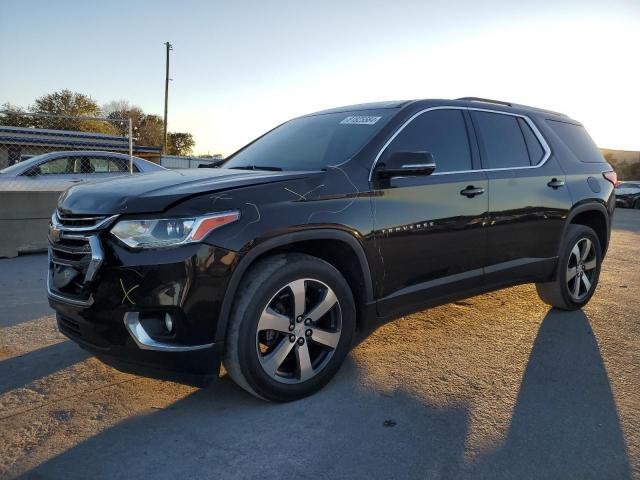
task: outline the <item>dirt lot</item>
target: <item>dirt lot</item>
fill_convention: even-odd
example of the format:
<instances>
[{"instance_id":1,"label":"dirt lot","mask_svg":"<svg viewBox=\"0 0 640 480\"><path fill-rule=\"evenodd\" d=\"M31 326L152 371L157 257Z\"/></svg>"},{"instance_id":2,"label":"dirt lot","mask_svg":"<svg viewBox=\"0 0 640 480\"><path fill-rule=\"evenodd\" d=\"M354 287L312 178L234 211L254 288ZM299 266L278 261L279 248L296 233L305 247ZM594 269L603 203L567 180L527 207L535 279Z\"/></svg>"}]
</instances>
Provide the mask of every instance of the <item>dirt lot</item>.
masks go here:
<instances>
[{"instance_id":1,"label":"dirt lot","mask_svg":"<svg viewBox=\"0 0 640 480\"><path fill-rule=\"evenodd\" d=\"M224 377L203 389L120 373L98 362L57 332L44 296L45 257L41 254L0 261L0 478L57 478L307 478L549 478L640 479L640 211L617 210L610 250L596 295L584 311L567 313L550 310L540 302L532 285L513 288L421 312L385 326L354 350L335 380L314 397L283 406L255 400Z\"/></svg>"}]
</instances>

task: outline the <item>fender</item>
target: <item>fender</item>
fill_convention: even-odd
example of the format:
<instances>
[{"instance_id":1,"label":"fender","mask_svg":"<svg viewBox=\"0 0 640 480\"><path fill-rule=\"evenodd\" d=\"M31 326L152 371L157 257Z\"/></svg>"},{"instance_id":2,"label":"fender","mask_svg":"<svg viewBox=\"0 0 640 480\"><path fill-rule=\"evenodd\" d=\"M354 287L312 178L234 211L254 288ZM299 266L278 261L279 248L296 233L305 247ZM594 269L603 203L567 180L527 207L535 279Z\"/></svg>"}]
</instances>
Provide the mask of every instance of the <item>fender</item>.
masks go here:
<instances>
[{"instance_id":1,"label":"fender","mask_svg":"<svg viewBox=\"0 0 640 480\"><path fill-rule=\"evenodd\" d=\"M242 258L234 270L225 294L220 311L216 329L216 342L224 341L230 312L235 295L242 279L247 270L259 256L273 249L305 240L336 240L341 241L349 245L356 255L364 278L366 300L367 304L373 301L373 290L370 270L368 261L362 245L353 235L338 229L310 229L281 235L261 242L247 252Z\"/></svg>"},{"instance_id":2,"label":"fender","mask_svg":"<svg viewBox=\"0 0 640 480\"><path fill-rule=\"evenodd\" d=\"M567 215L567 218L564 225L560 244L558 248L558 257L560 254L560 250L564 244L568 228L574 218L579 214L588 211L596 211L602 214L605 219L607 230L607 243L606 247L602 253L603 259L608 247L610 234L611 230L609 213L605 205L595 200L589 200L579 203L571 209Z\"/></svg>"}]
</instances>

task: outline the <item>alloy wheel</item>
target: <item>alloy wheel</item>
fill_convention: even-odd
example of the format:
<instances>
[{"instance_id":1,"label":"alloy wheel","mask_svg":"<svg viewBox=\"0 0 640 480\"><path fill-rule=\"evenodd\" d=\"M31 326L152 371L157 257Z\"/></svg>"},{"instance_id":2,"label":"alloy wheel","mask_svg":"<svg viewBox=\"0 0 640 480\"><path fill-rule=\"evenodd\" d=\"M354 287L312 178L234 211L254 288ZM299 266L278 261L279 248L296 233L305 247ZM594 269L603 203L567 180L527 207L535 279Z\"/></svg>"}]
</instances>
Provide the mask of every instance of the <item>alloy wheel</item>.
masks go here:
<instances>
[{"instance_id":1,"label":"alloy wheel","mask_svg":"<svg viewBox=\"0 0 640 480\"><path fill-rule=\"evenodd\" d=\"M259 319L256 334L256 349L262 368L270 377L279 382L291 384L304 382L318 374L329 362L339 343L342 325L342 317L339 301L331 288L319 280L307 278L293 281L281 288L268 302Z\"/></svg>"},{"instance_id":2,"label":"alloy wheel","mask_svg":"<svg viewBox=\"0 0 640 480\"><path fill-rule=\"evenodd\" d=\"M566 274L567 288L572 299L576 302L582 301L590 292L595 278L597 263L597 259L595 247L592 241L588 238L580 238L571 250L568 261Z\"/></svg>"}]
</instances>

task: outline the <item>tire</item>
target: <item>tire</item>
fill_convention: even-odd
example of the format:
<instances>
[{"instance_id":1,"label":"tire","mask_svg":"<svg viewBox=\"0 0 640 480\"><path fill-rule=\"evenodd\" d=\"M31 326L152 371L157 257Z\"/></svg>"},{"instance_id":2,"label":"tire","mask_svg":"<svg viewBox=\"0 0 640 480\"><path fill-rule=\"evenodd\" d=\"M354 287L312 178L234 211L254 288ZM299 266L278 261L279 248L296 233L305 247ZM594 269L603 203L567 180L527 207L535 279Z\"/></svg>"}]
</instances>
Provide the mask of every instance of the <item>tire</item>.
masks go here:
<instances>
[{"instance_id":1,"label":"tire","mask_svg":"<svg viewBox=\"0 0 640 480\"><path fill-rule=\"evenodd\" d=\"M241 388L262 399L281 402L296 400L312 394L326 385L339 369L350 349L356 322L355 305L351 289L344 278L336 268L321 259L306 254L293 253L275 255L260 261L247 272L240 285L230 315L223 364L231 377Z\"/></svg>"},{"instance_id":2,"label":"tire","mask_svg":"<svg viewBox=\"0 0 640 480\"><path fill-rule=\"evenodd\" d=\"M564 245L558 262L556 278L550 282L535 284L539 296L545 303L559 309L566 310L578 310L588 303L596 289L599 277L602 259L601 245L598 237L592 228L581 225L569 225Z\"/></svg>"}]
</instances>

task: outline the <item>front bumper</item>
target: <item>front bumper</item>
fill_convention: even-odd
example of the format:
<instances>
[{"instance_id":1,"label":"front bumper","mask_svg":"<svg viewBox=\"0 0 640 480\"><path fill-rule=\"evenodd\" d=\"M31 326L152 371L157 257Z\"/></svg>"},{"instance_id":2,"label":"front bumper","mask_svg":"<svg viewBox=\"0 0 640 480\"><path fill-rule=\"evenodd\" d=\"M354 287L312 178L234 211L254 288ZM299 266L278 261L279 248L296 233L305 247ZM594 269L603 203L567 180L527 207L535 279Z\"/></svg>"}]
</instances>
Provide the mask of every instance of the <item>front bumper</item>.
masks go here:
<instances>
[{"instance_id":1,"label":"front bumper","mask_svg":"<svg viewBox=\"0 0 640 480\"><path fill-rule=\"evenodd\" d=\"M55 260L50 259L48 283L49 303L56 312L60 331L78 344L114 366L118 363L200 374L218 373L224 339L215 338L218 316L228 282L239 258L237 253L206 244L192 244L160 250L130 251L105 235L99 238L101 262L94 276L83 288L82 296L72 295L56 289L54 276ZM167 315L171 319L172 329L167 331L165 321Z\"/></svg>"}]
</instances>

